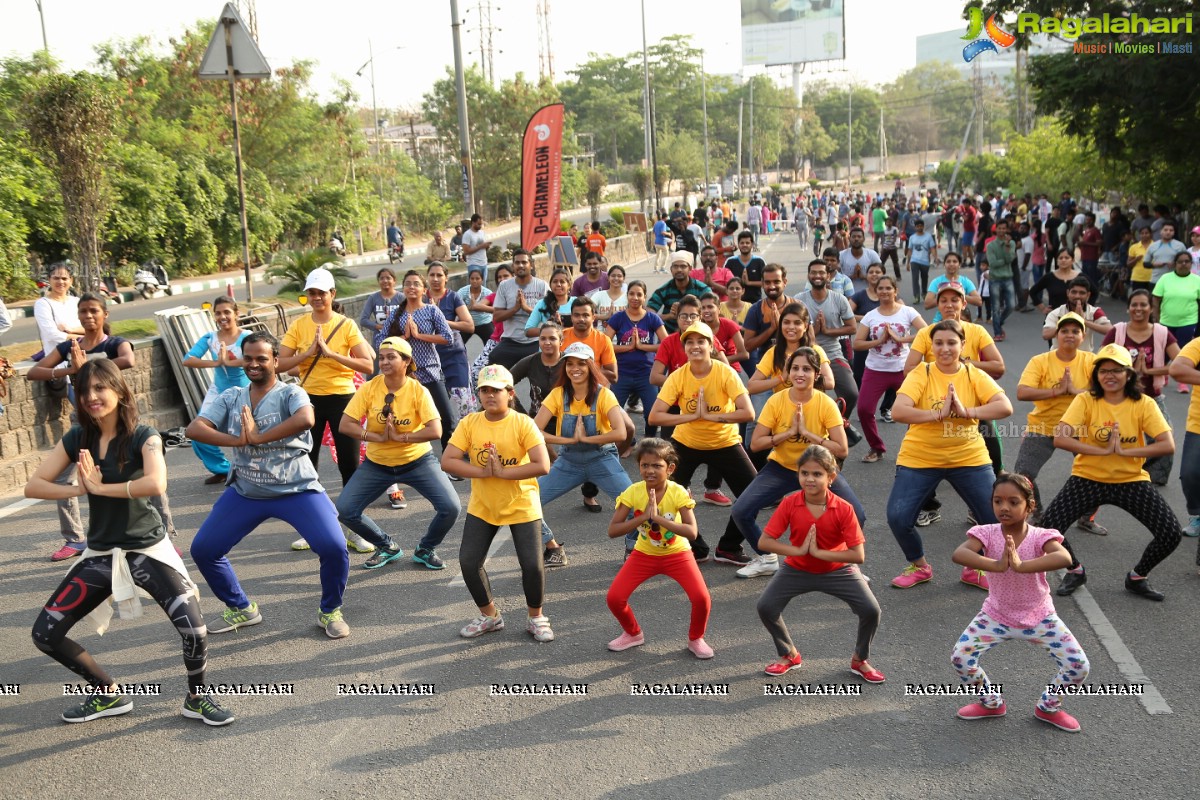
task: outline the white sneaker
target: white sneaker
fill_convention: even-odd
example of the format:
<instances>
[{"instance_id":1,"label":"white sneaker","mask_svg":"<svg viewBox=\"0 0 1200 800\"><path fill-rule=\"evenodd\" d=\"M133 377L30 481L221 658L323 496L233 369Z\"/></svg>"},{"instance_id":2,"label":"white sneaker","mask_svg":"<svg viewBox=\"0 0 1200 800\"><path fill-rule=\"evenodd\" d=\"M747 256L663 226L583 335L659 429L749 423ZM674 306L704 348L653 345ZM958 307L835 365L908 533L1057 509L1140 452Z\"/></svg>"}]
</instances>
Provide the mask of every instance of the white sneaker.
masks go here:
<instances>
[{"instance_id":1,"label":"white sneaker","mask_svg":"<svg viewBox=\"0 0 1200 800\"><path fill-rule=\"evenodd\" d=\"M352 533L346 537L348 547L359 553L372 553L377 549L359 535Z\"/></svg>"},{"instance_id":2,"label":"white sneaker","mask_svg":"<svg viewBox=\"0 0 1200 800\"><path fill-rule=\"evenodd\" d=\"M774 575L778 569L778 558L777 554L771 553L756 556L746 565L737 571L736 575L741 578L749 578Z\"/></svg>"},{"instance_id":3,"label":"white sneaker","mask_svg":"<svg viewBox=\"0 0 1200 800\"><path fill-rule=\"evenodd\" d=\"M303 538L299 538L291 544L291 549L297 551L303 551L311 549L310 544Z\"/></svg>"}]
</instances>

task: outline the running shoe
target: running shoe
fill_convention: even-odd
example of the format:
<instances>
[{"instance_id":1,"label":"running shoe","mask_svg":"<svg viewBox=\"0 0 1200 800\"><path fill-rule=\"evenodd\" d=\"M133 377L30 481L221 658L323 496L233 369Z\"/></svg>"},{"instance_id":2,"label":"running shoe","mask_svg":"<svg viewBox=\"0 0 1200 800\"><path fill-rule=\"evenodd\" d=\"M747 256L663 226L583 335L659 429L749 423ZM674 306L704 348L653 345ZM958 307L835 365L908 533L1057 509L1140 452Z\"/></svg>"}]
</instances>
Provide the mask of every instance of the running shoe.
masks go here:
<instances>
[{"instance_id":1,"label":"running shoe","mask_svg":"<svg viewBox=\"0 0 1200 800\"><path fill-rule=\"evenodd\" d=\"M463 477L453 474L447 474L448 479L453 482L462 482L465 480Z\"/></svg>"},{"instance_id":2,"label":"running shoe","mask_svg":"<svg viewBox=\"0 0 1200 800\"><path fill-rule=\"evenodd\" d=\"M626 409L632 414L642 413L643 409L642 403L640 399L634 399L627 404Z\"/></svg>"},{"instance_id":3,"label":"running shoe","mask_svg":"<svg viewBox=\"0 0 1200 800\"><path fill-rule=\"evenodd\" d=\"M960 708L956 715L958 718L969 721L974 721L982 719L997 717L1002 717L1006 715L1006 707L1003 702L997 707L993 708L986 706L983 703L977 702L966 705Z\"/></svg>"},{"instance_id":4,"label":"running shoe","mask_svg":"<svg viewBox=\"0 0 1200 800\"><path fill-rule=\"evenodd\" d=\"M714 552L713 560L717 562L735 565L741 567L750 564L751 558L744 553L740 548L738 551L724 551L718 548Z\"/></svg>"},{"instance_id":5,"label":"running shoe","mask_svg":"<svg viewBox=\"0 0 1200 800\"><path fill-rule=\"evenodd\" d=\"M906 589L922 583L930 581L932 577L932 571L931 566L927 565L921 567L911 564L903 570L901 574L892 580L892 585L896 588Z\"/></svg>"},{"instance_id":6,"label":"running shoe","mask_svg":"<svg viewBox=\"0 0 1200 800\"><path fill-rule=\"evenodd\" d=\"M741 578L749 578L774 575L778 570L778 556L772 552L768 554L757 555L745 566L736 571L736 575Z\"/></svg>"},{"instance_id":7,"label":"running shoe","mask_svg":"<svg viewBox=\"0 0 1200 800\"><path fill-rule=\"evenodd\" d=\"M81 723L104 717L123 715L133 710L133 703L128 697L119 694L114 695L94 693L81 703L64 711L61 716L62 721L69 723Z\"/></svg>"},{"instance_id":8,"label":"running shoe","mask_svg":"<svg viewBox=\"0 0 1200 800\"><path fill-rule=\"evenodd\" d=\"M501 614L497 613L494 617L483 615L476 617L460 630L460 635L464 638L476 638L486 633L504 629L504 621Z\"/></svg>"},{"instance_id":9,"label":"running shoe","mask_svg":"<svg viewBox=\"0 0 1200 800\"><path fill-rule=\"evenodd\" d=\"M1109 533L1108 529L1097 523L1091 516L1084 516L1079 519L1076 525L1079 529L1097 536L1105 536Z\"/></svg>"},{"instance_id":10,"label":"running shoe","mask_svg":"<svg viewBox=\"0 0 1200 800\"><path fill-rule=\"evenodd\" d=\"M227 608L223 610L218 621L207 625L207 633L216 634L228 632L244 627L255 625L263 622L256 603L252 601L249 606L244 609Z\"/></svg>"},{"instance_id":11,"label":"running shoe","mask_svg":"<svg viewBox=\"0 0 1200 800\"><path fill-rule=\"evenodd\" d=\"M918 514L915 524L918 527L926 527L941 520L941 515L939 511L935 510L921 510Z\"/></svg>"},{"instance_id":12,"label":"running shoe","mask_svg":"<svg viewBox=\"0 0 1200 800\"><path fill-rule=\"evenodd\" d=\"M1163 593L1152 588L1147 578L1133 579L1134 572L1128 572L1125 581L1125 589L1130 592L1154 601L1162 602L1166 597Z\"/></svg>"},{"instance_id":13,"label":"running shoe","mask_svg":"<svg viewBox=\"0 0 1200 800\"><path fill-rule=\"evenodd\" d=\"M543 555L544 565L547 568L564 567L569 563L564 548L561 546L554 548L546 548Z\"/></svg>"},{"instance_id":14,"label":"running shoe","mask_svg":"<svg viewBox=\"0 0 1200 800\"><path fill-rule=\"evenodd\" d=\"M344 621L342 612L340 607L330 612L320 612L318 616L318 624L323 627L327 636L333 639L343 638L349 635L350 631L348 624Z\"/></svg>"},{"instance_id":15,"label":"running shoe","mask_svg":"<svg viewBox=\"0 0 1200 800\"><path fill-rule=\"evenodd\" d=\"M1200 537L1200 515L1193 515L1189 517L1188 524L1182 528L1183 535L1189 537Z\"/></svg>"},{"instance_id":16,"label":"running shoe","mask_svg":"<svg viewBox=\"0 0 1200 800\"><path fill-rule=\"evenodd\" d=\"M400 547L396 546L394 550L383 547L376 549L371 557L364 562L363 569L377 569L405 555Z\"/></svg>"},{"instance_id":17,"label":"running shoe","mask_svg":"<svg viewBox=\"0 0 1200 800\"><path fill-rule=\"evenodd\" d=\"M202 720L206 725L215 726L222 726L232 723L235 719L234 715L222 706L209 695L203 694L195 697L186 696L181 714L186 718Z\"/></svg>"},{"instance_id":18,"label":"running shoe","mask_svg":"<svg viewBox=\"0 0 1200 800\"><path fill-rule=\"evenodd\" d=\"M619 652L635 647L643 645L645 640L642 631L635 635L628 634L623 631L621 635L609 642L607 646L610 651Z\"/></svg>"},{"instance_id":19,"label":"running shoe","mask_svg":"<svg viewBox=\"0 0 1200 800\"><path fill-rule=\"evenodd\" d=\"M767 665L764 671L767 675L775 677L783 675L802 666L802 657L798 650L794 656L784 656L778 661Z\"/></svg>"},{"instance_id":20,"label":"running shoe","mask_svg":"<svg viewBox=\"0 0 1200 800\"><path fill-rule=\"evenodd\" d=\"M1069 733L1078 733L1081 729L1079 722L1072 716L1063 710L1059 709L1053 712L1044 711L1040 708L1035 708L1034 716L1039 720Z\"/></svg>"},{"instance_id":21,"label":"running shoe","mask_svg":"<svg viewBox=\"0 0 1200 800\"><path fill-rule=\"evenodd\" d=\"M537 642L549 642L554 640L555 636L550 626L548 617L544 615L528 618L527 630Z\"/></svg>"},{"instance_id":22,"label":"running shoe","mask_svg":"<svg viewBox=\"0 0 1200 800\"><path fill-rule=\"evenodd\" d=\"M439 557L433 548L424 548L418 547L415 551L412 557L413 562L420 564L431 570L440 570L445 568L443 560Z\"/></svg>"},{"instance_id":23,"label":"running shoe","mask_svg":"<svg viewBox=\"0 0 1200 800\"><path fill-rule=\"evenodd\" d=\"M886 681L884 674L870 665L867 661L855 659L851 659L850 670L869 683L880 684Z\"/></svg>"},{"instance_id":24,"label":"running shoe","mask_svg":"<svg viewBox=\"0 0 1200 800\"><path fill-rule=\"evenodd\" d=\"M1065 597L1071 595L1080 587L1086 584L1087 580L1087 576L1081 565L1079 573L1068 570L1056 591L1056 595Z\"/></svg>"},{"instance_id":25,"label":"running shoe","mask_svg":"<svg viewBox=\"0 0 1200 800\"><path fill-rule=\"evenodd\" d=\"M703 496L703 502L722 507L728 507L732 505L732 500L718 488L710 491L706 491Z\"/></svg>"},{"instance_id":26,"label":"running shoe","mask_svg":"<svg viewBox=\"0 0 1200 800\"><path fill-rule=\"evenodd\" d=\"M355 533L351 533L346 536L347 548L355 551L359 553L372 553L376 549L375 546L368 542L361 536Z\"/></svg>"},{"instance_id":27,"label":"running shoe","mask_svg":"<svg viewBox=\"0 0 1200 800\"><path fill-rule=\"evenodd\" d=\"M960 581L965 584L987 591L989 590L989 583L986 574L981 570L964 567L961 574Z\"/></svg>"},{"instance_id":28,"label":"running shoe","mask_svg":"<svg viewBox=\"0 0 1200 800\"><path fill-rule=\"evenodd\" d=\"M291 549L295 551L305 551L312 548L309 544L303 537L294 541L291 545Z\"/></svg>"},{"instance_id":29,"label":"running shoe","mask_svg":"<svg viewBox=\"0 0 1200 800\"><path fill-rule=\"evenodd\" d=\"M58 562L79 556L82 552L82 548L72 547L69 543L65 545L53 553L49 559L53 562Z\"/></svg>"},{"instance_id":30,"label":"running shoe","mask_svg":"<svg viewBox=\"0 0 1200 800\"><path fill-rule=\"evenodd\" d=\"M972 526L978 525L978 522L974 514L971 510L967 510L967 519L968 523Z\"/></svg>"},{"instance_id":31,"label":"running shoe","mask_svg":"<svg viewBox=\"0 0 1200 800\"><path fill-rule=\"evenodd\" d=\"M397 491L389 494L389 501L392 509L398 510L407 509L407 502L403 491Z\"/></svg>"},{"instance_id":32,"label":"running shoe","mask_svg":"<svg viewBox=\"0 0 1200 800\"><path fill-rule=\"evenodd\" d=\"M715 654L713 649L705 641L702 637L695 639L689 640L687 647L697 659L705 660L713 658Z\"/></svg>"}]
</instances>

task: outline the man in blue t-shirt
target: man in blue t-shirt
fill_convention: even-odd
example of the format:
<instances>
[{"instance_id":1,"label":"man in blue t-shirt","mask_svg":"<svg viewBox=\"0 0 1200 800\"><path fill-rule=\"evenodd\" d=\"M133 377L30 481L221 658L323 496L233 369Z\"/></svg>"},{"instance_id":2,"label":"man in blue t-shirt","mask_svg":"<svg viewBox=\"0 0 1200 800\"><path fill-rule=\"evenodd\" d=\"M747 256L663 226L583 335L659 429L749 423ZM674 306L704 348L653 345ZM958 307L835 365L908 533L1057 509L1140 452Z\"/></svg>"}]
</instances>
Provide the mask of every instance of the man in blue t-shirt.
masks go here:
<instances>
[{"instance_id":1,"label":"man in blue t-shirt","mask_svg":"<svg viewBox=\"0 0 1200 800\"><path fill-rule=\"evenodd\" d=\"M263 622L257 605L246 596L226 555L264 520L272 517L292 525L319 557L322 594L318 623L330 638L342 638L350 634L341 609L349 568L346 544L335 510L308 455L314 445L311 432L314 416L311 400L301 387L277 381L278 341L267 332L254 332L242 344L244 369L251 386L230 388L205 404L187 429L187 435L196 441L232 449L231 465L226 488L192 541L191 556L215 595L227 606L218 620L208 623L208 633L222 633Z\"/></svg>"},{"instance_id":2,"label":"man in blue t-shirt","mask_svg":"<svg viewBox=\"0 0 1200 800\"><path fill-rule=\"evenodd\" d=\"M661 210L658 214L658 218L653 227L655 254L655 260L654 273L666 273L669 261L670 253L674 248L674 236L666 220L666 216Z\"/></svg>"},{"instance_id":3,"label":"man in blue t-shirt","mask_svg":"<svg viewBox=\"0 0 1200 800\"><path fill-rule=\"evenodd\" d=\"M906 245L906 259L912 274L914 304L920 303L928 290L930 265L936 260L938 248L935 236L925 231L925 221L918 217L913 222L916 232L908 238Z\"/></svg>"}]
</instances>

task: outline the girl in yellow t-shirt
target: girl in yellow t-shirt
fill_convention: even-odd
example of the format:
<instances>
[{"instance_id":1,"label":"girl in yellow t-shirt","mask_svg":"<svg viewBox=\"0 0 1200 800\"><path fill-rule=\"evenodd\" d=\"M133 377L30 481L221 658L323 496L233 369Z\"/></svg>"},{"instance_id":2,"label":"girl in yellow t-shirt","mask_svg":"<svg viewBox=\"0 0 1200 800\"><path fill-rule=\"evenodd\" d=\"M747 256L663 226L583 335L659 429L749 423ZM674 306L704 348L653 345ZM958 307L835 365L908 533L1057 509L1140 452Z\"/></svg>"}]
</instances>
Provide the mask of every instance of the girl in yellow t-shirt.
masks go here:
<instances>
[{"instance_id":1,"label":"girl in yellow t-shirt","mask_svg":"<svg viewBox=\"0 0 1200 800\"><path fill-rule=\"evenodd\" d=\"M1181 539L1180 523L1163 497L1153 488L1143 460L1175 451L1171 430L1155 402L1143 394L1127 348L1112 343L1098 350L1091 373L1089 392L1076 396L1056 427L1054 445L1075 455L1072 473L1043 515L1041 527L1065 531L1081 513L1105 504L1114 505L1128 512L1151 532L1153 539L1132 571L1126 574L1125 589L1135 594L1160 602L1165 596L1152 588L1145 576L1176 549ZM1062 544L1072 555L1071 567L1055 593L1067 597L1087 581L1086 574L1065 537Z\"/></svg>"},{"instance_id":2,"label":"girl in yellow t-shirt","mask_svg":"<svg viewBox=\"0 0 1200 800\"><path fill-rule=\"evenodd\" d=\"M993 476L991 461L979 429L979 422L1010 417L1013 407L995 381L981 370L960 360L965 336L963 326L955 319L945 319L929 327L934 362L920 365L909 373L900 388L892 411L895 422L910 425L898 453L895 477L887 505L889 526L910 564L891 583L898 588L908 588L931 580L933 570L925 558L922 540L915 528L918 512L943 479L949 482L966 502L978 525L995 523L991 500ZM986 579L980 571L963 567L962 581L986 589Z\"/></svg>"},{"instance_id":3,"label":"girl in yellow t-shirt","mask_svg":"<svg viewBox=\"0 0 1200 800\"><path fill-rule=\"evenodd\" d=\"M543 402L534 420L538 431L544 431L553 419L555 433L544 433L545 441L558 447L558 455L549 472L537 480L543 506L586 482L592 482L615 500L632 483L618 457L616 443L626 441L625 416L613 392L605 386L603 377L596 365L593 350L586 344L575 342L563 351L557 383ZM565 565L565 553L555 541L550 527L542 520L543 542L547 547L547 553Z\"/></svg>"},{"instance_id":4,"label":"girl in yellow t-shirt","mask_svg":"<svg viewBox=\"0 0 1200 800\"><path fill-rule=\"evenodd\" d=\"M504 628L503 618L494 604L484 563L490 546L501 526L509 526L522 574L522 583L528 609L528 632L539 642L553 641L554 635L542 608L545 580L541 543L541 512L537 478L549 472L550 464L544 439L531 418L512 409L515 398L512 375L501 365L489 365L480 371L477 382L482 411L463 417L447 444L440 463L444 472L471 480L472 485L459 555L464 581L481 614L459 631L467 639Z\"/></svg>"},{"instance_id":5,"label":"girl in yellow t-shirt","mask_svg":"<svg viewBox=\"0 0 1200 800\"><path fill-rule=\"evenodd\" d=\"M719 308L720 316L730 319L743 326L751 304L743 301L745 289L741 279L735 277L729 281L726 287L726 300L720 303Z\"/></svg>"},{"instance_id":6,"label":"girl in yellow t-shirt","mask_svg":"<svg viewBox=\"0 0 1200 800\"><path fill-rule=\"evenodd\" d=\"M819 370L821 362L815 348L804 346L789 354L785 367L790 389L771 395L760 415L751 439L751 450L765 455L764 464L751 484L738 498L732 509L731 518L749 541L758 543L763 533L756 520L759 510L778 504L787 494L797 491L797 463L809 445L824 445L836 458L846 458L849 447L841 415L834 401L822 391L825 385ZM775 553L763 553L737 572L738 576L746 578L772 575L778 570L778 559ZM865 510L842 475L838 473L832 478L831 491L851 504L860 525L865 524Z\"/></svg>"},{"instance_id":7,"label":"girl in yellow t-shirt","mask_svg":"<svg viewBox=\"0 0 1200 800\"><path fill-rule=\"evenodd\" d=\"M698 466L702 464L723 477L735 495L740 495L754 479L756 472L741 444L737 424L753 420L753 410L748 393L732 368L713 359L713 333L705 323L697 321L684 331L681 341L688 362L670 374L661 389L649 416L650 425L674 426L672 442L679 456L678 482L686 488ZM716 550L715 560L743 566L751 560L741 549L742 535L731 517ZM692 549L697 561L707 561L710 548L699 534ZM673 406L679 406L679 414L668 411Z\"/></svg>"},{"instance_id":8,"label":"girl in yellow t-shirt","mask_svg":"<svg viewBox=\"0 0 1200 800\"><path fill-rule=\"evenodd\" d=\"M782 392L790 387L785 364L789 356L799 347L809 347L816 352L820 360L820 375L824 386L833 388L834 380L825 351L815 343L815 334L811 326L808 308L802 303L794 302L787 305L781 312L779 330L783 345L775 345L765 350L747 386L752 395L767 391Z\"/></svg>"},{"instance_id":9,"label":"girl in yellow t-shirt","mask_svg":"<svg viewBox=\"0 0 1200 800\"><path fill-rule=\"evenodd\" d=\"M670 443L658 438L646 438L637 443L635 454L642 480L629 486L620 496L608 530L609 538L636 535L636 545L615 577L607 595L607 605L622 627L623 633L607 645L610 650L618 652L644 644L644 635L628 602L633 590L655 575L667 575L681 585L692 605L687 648L699 659L713 658L714 651L703 639L711 608L711 598L689 544L698 537L698 528L693 511L695 502L684 487L669 480L678 465L678 455Z\"/></svg>"}]
</instances>

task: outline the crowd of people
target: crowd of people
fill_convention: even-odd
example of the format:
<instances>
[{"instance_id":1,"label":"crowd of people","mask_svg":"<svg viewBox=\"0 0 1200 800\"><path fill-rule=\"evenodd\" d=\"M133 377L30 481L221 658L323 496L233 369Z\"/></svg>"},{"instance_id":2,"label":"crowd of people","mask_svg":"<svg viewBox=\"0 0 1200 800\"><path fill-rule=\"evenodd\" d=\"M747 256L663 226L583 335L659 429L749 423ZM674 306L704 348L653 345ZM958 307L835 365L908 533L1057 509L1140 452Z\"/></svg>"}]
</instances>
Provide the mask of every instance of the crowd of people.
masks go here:
<instances>
[{"instance_id":1,"label":"crowd of people","mask_svg":"<svg viewBox=\"0 0 1200 800\"><path fill-rule=\"evenodd\" d=\"M952 664L980 698L958 712L971 721L1005 714L1003 699L978 662L999 641L1019 639L1042 645L1058 662L1057 687L1084 681L1088 658L1054 610L1046 571L1068 570L1054 594L1069 597L1088 577L1066 535L1071 526L1103 536L1096 509L1115 504L1144 525L1152 539L1123 581L1130 594L1161 602L1147 577L1187 536L1200 536L1200 399L1191 397L1180 471L1189 520L1183 526L1155 487L1167 483L1175 444L1162 396L1171 377L1183 392L1200 383L1200 340L1194 339L1200 291L1194 256L1172 239L1175 221L1129 225L1114 239L1112 213L1102 230L1069 199L906 197L899 186L891 197L808 191L790 200L790 218L803 248L814 242L813 258L803 268L767 261L758 251L775 215L788 219L788 202L752 203L743 228L719 202L657 215L654 268L670 278L652 287L606 261L599 224L587 234L579 275L560 268L540 279L531 254L519 248L491 277L474 256L489 244L477 226L464 237L469 283L455 293L442 261L399 275L385 267L357 322L341 313L332 274L317 268L306 279L308 308L280 338L238 330L236 303L224 297L212 306L216 329L196 342L183 364L213 371L214 385L187 433L210 478L226 487L190 545L192 560L225 609L206 625L172 535L161 436L140 422L122 371L135 363L129 343L107 334L105 299L88 293L71 303L69 274L55 274L39 319L48 351L29 376L70 391L77 420L25 488L27 496L59 501L65 544L52 559L77 559L39 616L32 633L38 647L100 689L62 718L76 723L131 710L110 676L67 632L113 596L134 606L138 589L159 601L183 639L188 688L183 714L217 726L233 721L232 713L203 692L207 636L263 623L264 614L239 583L229 556L240 540L269 518L289 523L319 558L318 625L334 640L351 634L341 608L351 569L347 548L370 554L360 567L377 570L404 557L401 541L365 512L382 495L403 510L406 488L429 500L435 510L410 559L427 570L447 567L437 549L461 521L458 565L477 613L459 631L466 639L501 630L506 625L488 579L486 557L502 527L509 528L520 567L528 634L541 643L556 638L546 607L546 569L570 563L546 517L569 514L548 504L579 488L587 512L601 512L600 492L614 504L607 535L624 541L624 557L606 597L621 632L607 647L622 652L646 641L629 601L639 584L662 573L679 583L691 604L686 647L699 660L715 655L705 636L713 602L699 565L710 560L735 566L738 578L770 577L756 607L779 656L764 671L781 676L803 661L781 615L791 599L816 590L844 600L859 620L849 668L868 683L886 681L869 659L881 609L864 574L866 511L841 469L865 435L865 465L889 458L878 422L905 424L885 519L906 562L890 585L909 590L934 578L918 529L940 519L937 488L946 481L965 500L973 524L953 558L962 582L989 595L953 650ZM996 422L1014 415L1014 403L997 382L1006 369L999 347L1010 312L1037 309L1049 349L1023 368L1015 400L1032 404L1012 471L1005 471ZM1046 503L1033 480L1059 449L1072 455L1071 475ZM1099 307L1100 286L1120 297L1123 265L1129 266L1128 322L1114 325ZM326 427L343 486L335 502L316 477ZM1037 702L1036 718L1069 732L1081 728L1050 689ZM694 513L697 500L731 510L718 540L710 546ZM75 502L84 495L91 508L85 536ZM452 483L471 482L465 514ZM465 344L477 334L484 346L472 365ZM912 275L912 303L905 302L901 268ZM703 465L703 490L690 486ZM1118 274L1105 281L1101 259ZM528 408L516 392L527 382Z\"/></svg>"}]
</instances>

